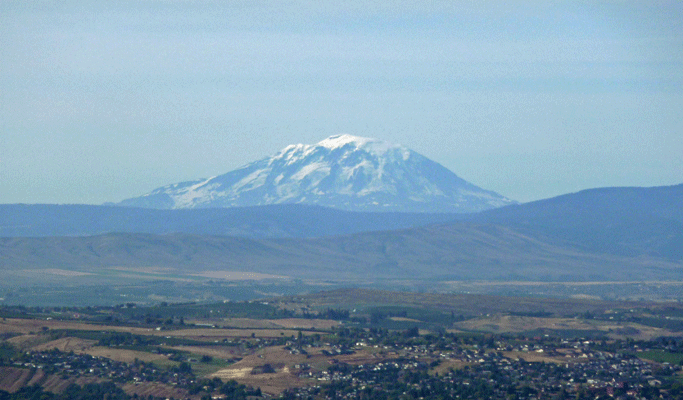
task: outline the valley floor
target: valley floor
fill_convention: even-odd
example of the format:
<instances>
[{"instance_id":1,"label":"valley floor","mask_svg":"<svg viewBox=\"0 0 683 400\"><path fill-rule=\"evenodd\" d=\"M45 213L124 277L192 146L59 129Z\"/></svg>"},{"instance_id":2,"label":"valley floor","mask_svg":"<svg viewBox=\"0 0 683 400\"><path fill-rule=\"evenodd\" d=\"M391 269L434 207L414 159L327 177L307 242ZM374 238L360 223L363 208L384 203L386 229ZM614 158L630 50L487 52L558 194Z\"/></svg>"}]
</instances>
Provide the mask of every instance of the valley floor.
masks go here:
<instances>
[{"instance_id":1,"label":"valley floor","mask_svg":"<svg viewBox=\"0 0 683 400\"><path fill-rule=\"evenodd\" d=\"M36 390L60 396L77 391L116 391L121 398L167 398L200 400L206 398L403 398L518 398L653 398L675 399L683 395L683 306L676 303L609 302L461 295L420 294L347 289L256 301L209 303L164 303L145 307L130 303L109 307L0 307L0 399L32 398Z\"/></svg>"}]
</instances>

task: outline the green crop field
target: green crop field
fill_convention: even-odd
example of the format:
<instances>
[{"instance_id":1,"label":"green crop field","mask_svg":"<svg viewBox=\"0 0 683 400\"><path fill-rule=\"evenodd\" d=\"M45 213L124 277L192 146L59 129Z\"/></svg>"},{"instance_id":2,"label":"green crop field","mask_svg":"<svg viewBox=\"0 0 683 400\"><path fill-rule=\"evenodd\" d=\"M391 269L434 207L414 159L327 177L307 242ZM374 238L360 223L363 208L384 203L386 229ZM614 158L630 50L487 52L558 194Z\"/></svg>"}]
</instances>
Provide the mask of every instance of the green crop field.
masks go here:
<instances>
[{"instance_id":1,"label":"green crop field","mask_svg":"<svg viewBox=\"0 0 683 400\"><path fill-rule=\"evenodd\" d=\"M662 350L650 350L641 352L635 354L641 358L661 363L667 362L673 365L683 365L683 353L679 352L669 352Z\"/></svg>"}]
</instances>

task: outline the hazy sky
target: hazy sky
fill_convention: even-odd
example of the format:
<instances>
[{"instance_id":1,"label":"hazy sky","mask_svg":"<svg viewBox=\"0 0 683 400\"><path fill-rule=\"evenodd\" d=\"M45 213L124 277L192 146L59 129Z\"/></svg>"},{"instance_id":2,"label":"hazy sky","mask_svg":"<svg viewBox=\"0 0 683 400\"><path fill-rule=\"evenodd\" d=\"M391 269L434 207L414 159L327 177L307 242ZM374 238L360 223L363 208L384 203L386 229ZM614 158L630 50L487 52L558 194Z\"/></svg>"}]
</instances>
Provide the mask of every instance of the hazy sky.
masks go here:
<instances>
[{"instance_id":1,"label":"hazy sky","mask_svg":"<svg viewBox=\"0 0 683 400\"><path fill-rule=\"evenodd\" d=\"M292 143L315 143L333 134L346 133L398 142L444 165L467 181L523 202L593 187L670 185L683 182L683 7L681 1L490 1L188 1L0 1L0 203L100 203L138 196L162 185L218 175L271 154Z\"/></svg>"}]
</instances>

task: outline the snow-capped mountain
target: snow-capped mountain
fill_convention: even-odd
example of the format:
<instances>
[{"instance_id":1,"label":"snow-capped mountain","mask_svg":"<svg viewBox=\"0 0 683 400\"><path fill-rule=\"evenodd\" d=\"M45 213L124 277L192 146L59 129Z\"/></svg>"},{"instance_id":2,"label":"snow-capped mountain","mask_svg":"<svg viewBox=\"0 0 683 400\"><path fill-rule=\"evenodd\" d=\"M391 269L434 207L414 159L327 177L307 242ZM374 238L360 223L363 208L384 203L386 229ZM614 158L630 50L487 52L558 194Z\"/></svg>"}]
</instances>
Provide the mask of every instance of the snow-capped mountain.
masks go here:
<instances>
[{"instance_id":1,"label":"snow-capped mountain","mask_svg":"<svg viewBox=\"0 0 683 400\"><path fill-rule=\"evenodd\" d=\"M499 207L514 203L510 199L467 182L439 164L405 147L379 140L348 135L335 135L313 145L298 144L287 146L278 153L219 176L207 179L168 185L157 189L143 196L122 201L119 205L152 208L197 208L247 206L289 203L311 204L355 211L446 212L474 212Z\"/></svg>"}]
</instances>

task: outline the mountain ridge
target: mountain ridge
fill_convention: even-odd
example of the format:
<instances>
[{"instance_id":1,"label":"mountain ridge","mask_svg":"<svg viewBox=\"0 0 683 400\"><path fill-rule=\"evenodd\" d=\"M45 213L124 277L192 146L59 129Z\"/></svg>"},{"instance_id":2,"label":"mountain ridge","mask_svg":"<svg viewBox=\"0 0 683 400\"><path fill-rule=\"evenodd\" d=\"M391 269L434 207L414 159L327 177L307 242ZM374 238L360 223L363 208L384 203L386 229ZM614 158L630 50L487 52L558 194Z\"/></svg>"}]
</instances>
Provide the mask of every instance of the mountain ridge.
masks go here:
<instances>
[{"instance_id":1,"label":"mountain ridge","mask_svg":"<svg viewBox=\"0 0 683 400\"><path fill-rule=\"evenodd\" d=\"M171 233L167 234L119 233L82 237L0 238L0 274L41 278L40 271L51 268L73 270L105 279L108 275L98 275L104 269L124 267L130 269L160 268L171 269L179 274L194 275L208 270L252 272L297 278L342 281L409 279L432 281L457 280L624 281L651 280L680 280L683 275L683 214L680 206L683 202L683 184L669 187L639 188L600 188L530 203L486 211L457 222L440 222L422 227L311 238L251 238ZM206 210L175 210L189 213L227 210L210 209ZM294 208L305 214L308 206L289 205Z\"/></svg>"},{"instance_id":2,"label":"mountain ridge","mask_svg":"<svg viewBox=\"0 0 683 400\"><path fill-rule=\"evenodd\" d=\"M628 257L582 251L559 243L529 236L504 226L463 222L465 223L384 232L364 233L334 237L303 239L259 239L179 234L157 235L153 234L121 233L82 237L0 238L0 276L27 276L53 269L76 272L72 276L93 275L107 280L107 270L121 268L133 271L162 270L174 275L199 275L208 271L234 271L275 275L298 279L313 279L330 281L371 282L386 280L444 281L457 280L602 281L680 280L683 264L651 257ZM31 280L37 284L39 275Z\"/></svg>"},{"instance_id":3,"label":"mountain ridge","mask_svg":"<svg viewBox=\"0 0 683 400\"><path fill-rule=\"evenodd\" d=\"M659 257L674 261L683 261L683 184L669 186L651 187L613 187L588 189L555 197L493 210L487 210L473 217L474 221L504 225L526 234L541 235L569 242L580 248L589 251L625 256L636 256L645 255Z\"/></svg>"},{"instance_id":4,"label":"mountain ridge","mask_svg":"<svg viewBox=\"0 0 683 400\"><path fill-rule=\"evenodd\" d=\"M294 204L282 204L246 207L182 209L155 209L97 205L0 204L0 237L88 236L109 233L145 233L158 234L181 233L201 235L233 236L257 238L314 237L342 235L370 231L399 229L446 222L467 217L461 214L439 213L354 212L312 205Z\"/></svg>"}]
</instances>

